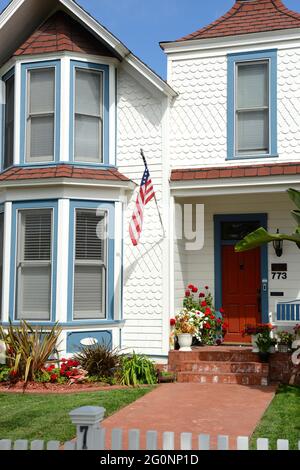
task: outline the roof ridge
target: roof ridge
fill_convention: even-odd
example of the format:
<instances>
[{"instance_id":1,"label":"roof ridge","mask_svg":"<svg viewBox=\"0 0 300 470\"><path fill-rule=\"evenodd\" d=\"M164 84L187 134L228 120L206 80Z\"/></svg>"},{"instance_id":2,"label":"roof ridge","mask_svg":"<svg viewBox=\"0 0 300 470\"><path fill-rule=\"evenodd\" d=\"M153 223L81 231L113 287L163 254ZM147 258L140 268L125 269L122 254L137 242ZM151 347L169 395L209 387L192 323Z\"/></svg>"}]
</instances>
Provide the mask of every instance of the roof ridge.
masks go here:
<instances>
[{"instance_id":1,"label":"roof ridge","mask_svg":"<svg viewBox=\"0 0 300 470\"><path fill-rule=\"evenodd\" d=\"M281 0L271 0L272 3L279 12L285 14L285 15L295 19L300 20L300 14L289 9L283 4ZM284 11L280 10L279 5L276 3L279 2L282 7Z\"/></svg>"}]
</instances>

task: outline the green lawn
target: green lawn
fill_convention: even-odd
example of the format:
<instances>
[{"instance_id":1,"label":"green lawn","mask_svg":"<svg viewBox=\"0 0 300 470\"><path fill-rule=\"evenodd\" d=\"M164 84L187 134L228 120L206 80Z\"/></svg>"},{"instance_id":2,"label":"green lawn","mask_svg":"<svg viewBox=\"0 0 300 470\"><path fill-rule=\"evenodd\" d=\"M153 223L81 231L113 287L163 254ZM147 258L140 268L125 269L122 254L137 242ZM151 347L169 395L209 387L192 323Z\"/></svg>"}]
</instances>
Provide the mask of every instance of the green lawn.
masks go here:
<instances>
[{"instance_id":1,"label":"green lawn","mask_svg":"<svg viewBox=\"0 0 300 470\"><path fill-rule=\"evenodd\" d=\"M53 440L58 440L62 442L72 439L75 435L75 428L72 424L68 415L71 410L81 406L103 406L106 410L106 416L111 415L119 409L129 404L149 392L153 387L144 388L91 392L72 394L12 394L0 393L0 439L26 439L31 440L38 439L42 439L46 441Z\"/></svg>"},{"instance_id":2,"label":"green lawn","mask_svg":"<svg viewBox=\"0 0 300 470\"><path fill-rule=\"evenodd\" d=\"M260 437L268 438L269 440L271 449L276 449L276 443L277 439L288 439L290 442L290 449L295 451L298 447L298 442L300 439L300 388L285 385L279 386L279 388L274 398L256 429L252 437L251 444L251 448L254 448L254 440Z\"/></svg>"}]
</instances>

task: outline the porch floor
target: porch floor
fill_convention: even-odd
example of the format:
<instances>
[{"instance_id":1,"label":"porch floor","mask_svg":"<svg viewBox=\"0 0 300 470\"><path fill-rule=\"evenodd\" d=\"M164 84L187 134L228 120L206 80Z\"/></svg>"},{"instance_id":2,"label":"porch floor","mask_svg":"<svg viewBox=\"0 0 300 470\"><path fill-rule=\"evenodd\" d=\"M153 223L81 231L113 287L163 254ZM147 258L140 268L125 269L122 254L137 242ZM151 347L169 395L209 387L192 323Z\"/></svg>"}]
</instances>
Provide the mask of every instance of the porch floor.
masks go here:
<instances>
[{"instance_id":1,"label":"porch floor","mask_svg":"<svg viewBox=\"0 0 300 470\"><path fill-rule=\"evenodd\" d=\"M156 430L159 434L159 445L161 442L162 432L171 431L176 433L175 448L179 450L179 433L184 432L193 432L193 448L197 450L197 435L202 433L211 435L211 446L216 447L216 435L230 435L230 448L234 449L237 436L250 436L273 398L276 388L272 386L261 387L226 384L172 383L158 386L155 390L103 421L103 427L110 431L114 428L122 428L123 430L140 429L141 433L141 449L145 448L145 433L149 430ZM124 444L126 449L127 443L124 439Z\"/></svg>"}]
</instances>

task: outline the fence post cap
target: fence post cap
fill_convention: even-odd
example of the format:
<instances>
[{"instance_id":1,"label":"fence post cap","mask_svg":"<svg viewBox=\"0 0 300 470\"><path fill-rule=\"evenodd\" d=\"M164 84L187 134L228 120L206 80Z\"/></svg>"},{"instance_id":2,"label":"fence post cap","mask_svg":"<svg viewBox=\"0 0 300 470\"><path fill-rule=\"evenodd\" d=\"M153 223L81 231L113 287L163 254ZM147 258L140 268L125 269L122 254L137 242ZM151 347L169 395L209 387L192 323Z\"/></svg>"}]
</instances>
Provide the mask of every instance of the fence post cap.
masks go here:
<instances>
[{"instance_id":1,"label":"fence post cap","mask_svg":"<svg viewBox=\"0 0 300 470\"><path fill-rule=\"evenodd\" d=\"M82 425L90 425L97 424L98 422L103 420L106 409L102 407L85 406L72 410L69 414L73 424Z\"/></svg>"}]
</instances>

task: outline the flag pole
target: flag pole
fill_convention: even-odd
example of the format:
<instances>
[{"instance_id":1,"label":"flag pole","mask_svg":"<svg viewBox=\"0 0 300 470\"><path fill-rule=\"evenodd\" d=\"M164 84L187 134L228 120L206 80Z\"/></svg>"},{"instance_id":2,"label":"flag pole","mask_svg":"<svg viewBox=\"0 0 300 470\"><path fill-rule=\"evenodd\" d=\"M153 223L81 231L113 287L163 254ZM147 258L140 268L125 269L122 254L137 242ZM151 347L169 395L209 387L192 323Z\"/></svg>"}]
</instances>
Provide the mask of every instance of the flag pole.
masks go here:
<instances>
[{"instance_id":1,"label":"flag pole","mask_svg":"<svg viewBox=\"0 0 300 470\"><path fill-rule=\"evenodd\" d=\"M166 238L166 234L162 219L162 217L159 208L157 200L155 190L154 193L154 198L158 214L160 222L163 232L163 238ZM148 167L145 156L143 150L144 149L140 149L140 153L144 163L145 167L148 168Z\"/></svg>"}]
</instances>

